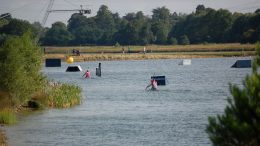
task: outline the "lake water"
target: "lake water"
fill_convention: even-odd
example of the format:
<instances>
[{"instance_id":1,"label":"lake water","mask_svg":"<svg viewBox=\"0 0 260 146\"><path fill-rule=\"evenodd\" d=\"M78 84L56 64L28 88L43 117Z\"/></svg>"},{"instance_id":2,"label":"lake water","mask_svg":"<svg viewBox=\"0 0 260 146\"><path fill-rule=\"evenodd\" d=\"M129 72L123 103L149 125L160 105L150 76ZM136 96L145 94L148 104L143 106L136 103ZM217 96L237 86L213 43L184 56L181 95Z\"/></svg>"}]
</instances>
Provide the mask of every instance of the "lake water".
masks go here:
<instances>
[{"instance_id":1,"label":"lake water","mask_svg":"<svg viewBox=\"0 0 260 146\"><path fill-rule=\"evenodd\" d=\"M241 86L243 80L246 75L251 73L251 69L237 69L229 67L237 60L242 58L225 58L217 59L213 59L192 59L192 65L188 66L178 66L179 60L175 59L171 60L118 61L102 61L102 77L100 78L95 76L95 68L98 66L98 62L90 62L74 63L82 66L84 70L89 69L92 74L92 79L83 79L82 73L65 73L67 64L63 63L61 68L43 68L43 72L51 79L62 82L68 82L76 84L83 88L83 101L81 105L68 109L53 109L35 113L22 119L17 125L6 128L9 146L87 146L85 145L94 146L186 146L211 145L206 132L205 132L208 116L214 116L222 113L227 104L226 97L230 96L228 82ZM167 76L168 86L159 86L159 91L146 91L144 90L153 74Z\"/></svg>"}]
</instances>

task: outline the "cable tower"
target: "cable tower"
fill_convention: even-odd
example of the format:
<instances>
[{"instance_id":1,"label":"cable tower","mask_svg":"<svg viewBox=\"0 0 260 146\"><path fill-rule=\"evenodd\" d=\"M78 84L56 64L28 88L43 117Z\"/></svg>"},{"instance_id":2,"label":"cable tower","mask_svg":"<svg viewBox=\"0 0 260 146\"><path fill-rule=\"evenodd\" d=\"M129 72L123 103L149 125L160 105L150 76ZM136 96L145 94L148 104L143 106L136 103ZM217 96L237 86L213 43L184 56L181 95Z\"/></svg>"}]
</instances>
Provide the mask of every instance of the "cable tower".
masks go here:
<instances>
[{"instance_id":1,"label":"cable tower","mask_svg":"<svg viewBox=\"0 0 260 146\"><path fill-rule=\"evenodd\" d=\"M85 14L91 14L91 10L89 9L83 9L83 7L84 6L80 5L81 8L79 9L75 9L67 10L63 9L59 10L52 10L52 7L54 3L54 0L50 0L50 2L49 3L43 19L41 23L42 27L44 27L48 18L49 14L53 12L80 12L78 13L82 15ZM43 31L44 30L41 30L37 37L36 41L38 42L41 35L42 35Z\"/></svg>"}]
</instances>

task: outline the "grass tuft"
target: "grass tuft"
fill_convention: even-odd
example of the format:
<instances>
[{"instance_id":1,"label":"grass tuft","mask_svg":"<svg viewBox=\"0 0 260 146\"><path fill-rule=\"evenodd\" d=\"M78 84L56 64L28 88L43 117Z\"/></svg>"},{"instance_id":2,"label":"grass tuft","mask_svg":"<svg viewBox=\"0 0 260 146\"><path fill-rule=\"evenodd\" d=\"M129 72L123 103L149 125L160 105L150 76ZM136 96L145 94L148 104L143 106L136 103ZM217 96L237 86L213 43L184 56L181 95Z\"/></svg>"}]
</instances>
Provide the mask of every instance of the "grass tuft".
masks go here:
<instances>
[{"instance_id":1,"label":"grass tuft","mask_svg":"<svg viewBox=\"0 0 260 146\"><path fill-rule=\"evenodd\" d=\"M1 110L0 113L0 124L5 124L9 125L17 123L16 122L16 117L13 111L9 109L3 109L5 110Z\"/></svg>"}]
</instances>

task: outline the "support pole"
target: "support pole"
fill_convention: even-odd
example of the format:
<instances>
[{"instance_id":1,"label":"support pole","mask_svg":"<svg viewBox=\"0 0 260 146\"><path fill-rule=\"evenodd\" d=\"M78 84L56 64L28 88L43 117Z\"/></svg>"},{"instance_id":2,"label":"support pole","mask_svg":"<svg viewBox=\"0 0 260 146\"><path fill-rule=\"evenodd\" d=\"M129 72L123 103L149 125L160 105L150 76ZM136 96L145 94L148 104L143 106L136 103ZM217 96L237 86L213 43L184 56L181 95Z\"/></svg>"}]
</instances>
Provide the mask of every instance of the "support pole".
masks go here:
<instances>
[{"instance_id":1,"label":"support pole","mask_svg":"<svg viewBox=\"0 0 260 146\"><path fill-rule=\"evenodd\" d=\"M101 64L100 62L98 68L96 68L96 76L102 77L101 76Z\"/></svg>"}]
</instances>

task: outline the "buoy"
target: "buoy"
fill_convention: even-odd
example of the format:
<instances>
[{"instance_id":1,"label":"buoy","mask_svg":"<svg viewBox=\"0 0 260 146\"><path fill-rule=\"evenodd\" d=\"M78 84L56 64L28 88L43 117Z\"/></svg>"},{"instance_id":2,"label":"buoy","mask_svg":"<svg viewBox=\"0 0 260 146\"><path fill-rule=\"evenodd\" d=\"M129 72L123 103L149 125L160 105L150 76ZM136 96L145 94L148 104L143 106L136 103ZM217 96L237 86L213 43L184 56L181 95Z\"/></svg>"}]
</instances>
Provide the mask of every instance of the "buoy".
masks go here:
<instances>
[{"instance_id":1,"label":"buoy","mask_svg":"<svg viewBox=\"0 0 260 146\"><path fill-rule=\"evenodd\" d=\"M66 61L68 62L66 63L70 63L69 64L74 62L74 61L73 57L69 56L71 57L68 57Z\"/></svg>"}]
</instances>

